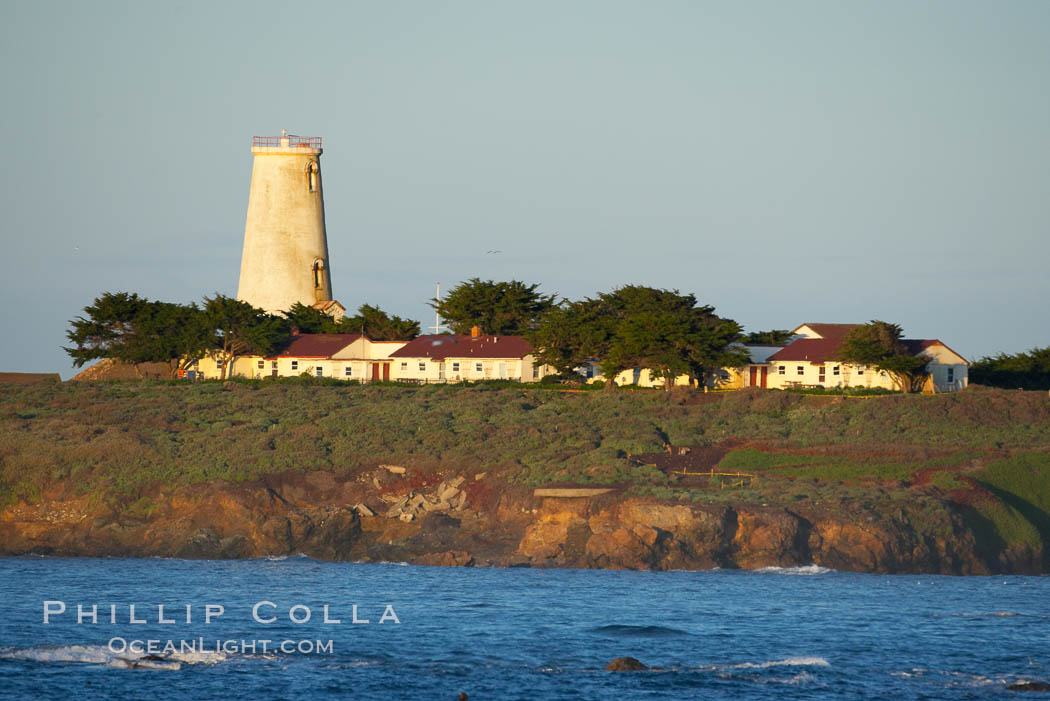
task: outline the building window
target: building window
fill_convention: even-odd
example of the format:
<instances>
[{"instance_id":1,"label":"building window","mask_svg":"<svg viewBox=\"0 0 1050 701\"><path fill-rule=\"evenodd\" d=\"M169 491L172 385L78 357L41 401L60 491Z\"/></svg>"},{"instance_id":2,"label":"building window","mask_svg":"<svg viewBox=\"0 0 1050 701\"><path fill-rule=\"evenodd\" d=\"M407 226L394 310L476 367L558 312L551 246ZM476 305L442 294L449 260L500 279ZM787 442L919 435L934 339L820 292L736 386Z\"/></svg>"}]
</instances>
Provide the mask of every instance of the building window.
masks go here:
<instances>
[{"instance_id":1,"label":"building window","mask_svg":"<svg viewBox=\"0 0 1050 701\"><path fill-rule=\"evenodd\" d=\"M419 371L421 372L425 372L426 368L426 362L422 361L418 363Z\"/></svg>"},{"instance_id":2,"label":"building window","mask_svg":"<svg viewBox=\"0 0 1050 701\"><path fill-rule=\"evenodd\" d=\"M296 360L292 360L291 363L291 370L294 371L298 370L298 361Z\"/></svg>"},{"instance_id":3,"label":"building window","mask_svg":"<svg viewBox=\"0 0 1050 701\"><path fill-rule=\"evenodd\" d=\"M948 368L947 369L947 382L949 383L953 383L954 381L954 368L950 367Z\"/></svg>"},{"instance_id":4,"label":"building window","mask_svg":"<svg viewBox=\"0 0 1050 701\"><path fill-rule=\"evenodd\" d=\"M826 368L824 365L820 365L818 373L818 382L822 383L825 382L826 376Z\"/></svg>"},{"instance_id":5,"label":"building window","mask_svg":"<svg viewBox=\"0 0 1050 701\"><path fill-rule=\"evenodd\" d=\"M452 370L455 374L460 372L460 363L458 362L453 362L452 365Z\"/></svg>"},{"instance_id":6,"label":"building window","mask_svg":"<svg viewBox=\"0 0 1050 701\"><path fill-rule=\"evenodd\" d=\"M405 362L401 362L401 370L403 371L407 371L408 364L407 361Z\"/></svg>"},{"instance_id":7,"label":"building window","mask_svg":"<svg viewBox=\"0 0 1050 701\"><path fill-rule=\"evenodd\" d=\"M831 373L835 376L839 376L840 374L840 366L833 366L833 373Z\"/></svg>"},{"instance_id":8,"label":"building window","mask_svg":"<svg viewBox=\"0 0 1050 701\"><path fill-rule=\"evenodd\" d=\"M319 168L317 162L312 162L308 167L308 188L309 192L316 192L317 190Z\"/></svg>"},{"instance_id":9,"label":"building window","mask_svg":"<svg viewBox=\"0 0 1050 701\"><path fill-rule=\"evenodd\" d=\"M321 289L323 282L323 272L324 266L322 260L318 259L314 261L312 268L314 284L314 289Z\"/></svg>"},{"instance_id":10,"label":"building window","mask_svg":"<svg viewBox=\"0 0 1050 701\"><path fill-rule=\"evenodd\" d=\"M276 370L278 368L278 364L276 360L275 360L271 362L271 367Z\"/></svg>"},{"instance_id":11,"label":"building window","mask_svg":"<svg viewBox=\"0 0 1050 701\"><path fill-rule=\"evenodd\" d=\"M863 366L858 366L857 371L858 376L862 376L865 374L865 370Z\"/></svg>"},{"instance_id":12,"label":"building window","mask_svg":"<svg viewBox=\"0 0 1050 701\"><path fill-rule=\"evenodd\" d=\"M477 364L476 362L476 372L480 373L483 371L483 367L482 363L478 362Z\"/></svg>"},{"instance_id":13,"label":"building window","mask_svg":"<svg viewBox=\"0 0 1050 701\"><path fill-rule=\"evenodd\" d=\"M323 376L323 367L321 366L316 366L315 369L315 374L318 378Z\"/></svg>"},{"instance_id":14,"label":"building window","mask_svg":"<svg viewBox=\"0 0 1050 701\"><path fill-rule=\"evenodd\" d=\"M535 365L533 365L533 379L539 379L539 366Z\"/></svg>"},{"instance_id":15,"label":"building window","mask_svg":"<svg viewBox=\"0 0 1050 701\"><path fill-rule=\"evenodd\" d=\"M345 366L345 370L344 372L346 377L352 377L352 367L350 366Z\"/></svg>"},{"instance_id":16,"label":"building window","mask_svg":"<svg viewBox=\"0 0 1050 701\"><path fill-rule=\"evenodd\" d=\"M265 363L263 360L259 360L258 362L257 360L257 366L259 369L263 369L265 365Z\"/></svg>"},{"instance_id":17,"label":"building window","mask_svg":"<svg viewBox=\"0 0 1050 701\"><path fill-rule=\"evenodd\" d=\"M799 376L803 376L804 374L804 366L798 364L797 369L797 375Z\"/></svg>"},{"instance_id":18,"label":"building window","mask_svg":"<svg viewBox=\"0 0 1050 701\"><path fill-rule=\"evenodd\" d=\"M786 366L782 365L778 365L778 374L781 375L785 375L786 373Z\"/></svg>"}]
</instances>

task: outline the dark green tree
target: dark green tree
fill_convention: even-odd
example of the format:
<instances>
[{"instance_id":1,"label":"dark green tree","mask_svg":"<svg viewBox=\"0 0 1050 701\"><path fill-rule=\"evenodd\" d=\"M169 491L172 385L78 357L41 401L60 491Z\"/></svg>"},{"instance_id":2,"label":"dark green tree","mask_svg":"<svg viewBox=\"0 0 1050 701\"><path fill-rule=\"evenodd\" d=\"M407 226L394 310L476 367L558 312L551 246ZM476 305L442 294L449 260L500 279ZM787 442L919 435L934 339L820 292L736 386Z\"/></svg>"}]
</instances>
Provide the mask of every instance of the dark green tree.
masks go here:
<instances>
[{"instance_id":1,"label":"dark green tree","mask_svg":"<svg viewBox=\"0 0 1050 701\"><path fill-rule=\"evenodd\" d=\"M602 357L607 350L614 326L614 318L606 313L602 304L596 300L564 301L547 312L536 327L526 333L526 337L535 349L533 354L538 364L552 366L563 376L569 375L578 367L589 361Z\"/></svg>"},{"instance_id":2,"label":"dark green tree","mask_svg":"<svg viewBox=\"0 0 1050 701\"><path fill-rule=\"evenodd\" d=\"M290 325L287 319L269 314L245 302L216 293L213 298L205 298L204 314L212 340L211 354L221 365L220 380L231 374L236 357L247 355L269 355L290 338Z\"/></svg>"},{"instance_id":3,"label":"dark green tree","mask_svg":"<svg viewBox=\"0 0 1050 701\"><path fill-rule=\"evenodd\" d=\"M775 329L767 331L753 332L743 335L742 342L746 344L763 345L784 345L788 344L792 336L791 330Z\"/></svg>"},{"instance_id":4,"label":"dark green tree","mask_svg":"<svg viewBox=\"0 0 1050 701\"><path fill-rule=\"evenodd\" d=\"M541 318L555 306L556 295L543 295L537 292L538 284L528 285L523 282L514 280L507 282L482 281L477 277L456 285L442 300L432 299L429 304L439 313L455 334L467 334L475 324L486 334L505 335L523 335L537 326Z\"/></svg>"},{"instance_id":5,"label":"dark green tree","mask_svg":"<svg viewBox=\"0 0 1050 701\"><path fill-rule=\"evenodd\" d=\"M214 339L203 311L194 303L187 305L155 301L144 306L130 338L125 359L130 362L165 362L169 368L169 375L174 378L182 370L187 369L212 350Z\"/></svg>"},{"instance_id":6,"label":"dark green tree","mask_svg":"<svg viewBox=\"0 0 1050 701\"><path fill-rule=\"evenodd\" d=\"M929 358L912 353L902 338L902 330L899 325L878 320L874 320L867 324L858 326L848 332L837 350L838 359L852 364L869 366L888 373L900 390L907 393L920 392L929 374L927 367Z\"/></svg>"},{"instance_id":7,"label":"dark green tree","mask_svg":"<svg viewBox=\"0 0 1050 701\"><path fill-rule=\"evenodd\" d=\"M1038 348L1015 354L1006 354L1000 353L993 357L985 357L972 363L969 370L969 381L983 385L1011 389L1021 388L1033 390L1050 390L1050 347Z\"/></svg>"},{"instance_id":8,"label":"dark green tree","mask_svg":"<svg viewBox=\"0 0 1050 701\"><path fill-rule=\"evenodd\" d=\"M338 322L337 329L342 333L362 333L368 338L375 341L409 341L419 335L420 331L419 322L391 315L376 306L362 304L354 316L345 316Z\"/></svg>"},{"instance_id":9,"label":"dark green tree","mask_svg":"<svg viewBox=\"0 0 1050 701\"><path fill-rule=\"evenodd\" d=\"M71 322L72 329L66 335L75 345L65 349L73 358L77 368L91 359L111 358L130 364L153 362L167 363L171 377L205 355L211 342L201 310L194 304L186 305L148 300L133 293L107 293L95 299L93 304L84 309L86 317L79 317Z\"/></svg>"},{"instance_id":10,"label":"dark green tree","mask_svg":"<svg viewBox=\"0 0 1050 701\"><path fill-rule=\"evenodd\" d=\"M604 308L615 320L602 362L602 371L606 378L614 378L619 372L631 368L648 368L654 378L662 378L669 390L677 376L686 375L699 382L703 382L707 373L720 367L741 366L748 362L747 354L731 345L740 338L741 326L734 321L717 316L712 305L698 305L694 294L681 295L677 290L658 289L645 286L629 285L598 296Z\"/></svg>"},{"instance_id":11,"label":"dark green tree","mask_svg":"<svg viewBox=\"0 0 1050 701\"><path fill-rule=\"evenodd\" d=\"M129 340L134 333L136 325L149 301L134 293L120 292L105 292L94 300L92 304L84 308L84 315L70 321L71 328L66 334L73 346L63 348L73 359L75 367L80 367L89 361L104 358L112 358L128 362L135 362L130 359Z\"/></svg>"},{"instance_id":12,"label":"dark green tree","mask_svg":"<svg viewBox=\"0 0 1050 701\"><path fill-rule=\"evenodd\" d=\"M287 319L290 326L298 329L300 333L309 334L332 333L350 333L339 328L339 324L329 315L311 306L297 302L287 311L281 313Z\"/></svg>"},{"instance_id":13,"label":"dark green tree","mask_svg":"<svg viewBox=\"0 0 1050 701\"><path fill-rule=\"evenodd\" d=\"M565 375L588 360L599 360L609 388L616 387L612 379L622 371L632 368L648 368L654 378L663 378L668 389L681 374L702 382L707 372L719 367L744 365L747 361L746 354L730 345L739 338L740 326L734 321L718 317L711 306L698 306L694 295L682 295L675 291L631 285L578 302L564 303L546 315L537 329L529 335L538 362L551 365Z\"/></svg>"}]
</instances>

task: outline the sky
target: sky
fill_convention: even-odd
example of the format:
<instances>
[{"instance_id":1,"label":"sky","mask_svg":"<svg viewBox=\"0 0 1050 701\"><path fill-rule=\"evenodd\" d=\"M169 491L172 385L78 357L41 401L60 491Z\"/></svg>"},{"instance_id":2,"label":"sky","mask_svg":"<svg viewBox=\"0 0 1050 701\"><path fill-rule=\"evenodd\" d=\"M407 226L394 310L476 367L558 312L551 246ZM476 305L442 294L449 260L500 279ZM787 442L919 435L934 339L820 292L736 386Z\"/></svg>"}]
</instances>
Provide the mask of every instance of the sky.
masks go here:
<instances>
[{"instance_id":1,"label":"sky","mask_svg":"<svg viewBox=\"0 0 1050 701\"><path fill-rule=\"evenodd\" d=\"M75 373L63 349L70 320L103 291L132 291L152 299L189 302L217 292L236 295L255 135L289 133L323 137L322 173L334 297L352 310L365 302L431 326L436 282L445 290L470 277L538 283L541 291L576 300L631 283L689 292L752 331L819 322L893 321L912 338L938 338L969 359L1050 346L1050 2L882 1L657 2L571 1L198 2L6 2L0 28L0 121L6 148L0 167L2 321L8 338L0 347L0 371Z\"/></svg>"}]
</instances>

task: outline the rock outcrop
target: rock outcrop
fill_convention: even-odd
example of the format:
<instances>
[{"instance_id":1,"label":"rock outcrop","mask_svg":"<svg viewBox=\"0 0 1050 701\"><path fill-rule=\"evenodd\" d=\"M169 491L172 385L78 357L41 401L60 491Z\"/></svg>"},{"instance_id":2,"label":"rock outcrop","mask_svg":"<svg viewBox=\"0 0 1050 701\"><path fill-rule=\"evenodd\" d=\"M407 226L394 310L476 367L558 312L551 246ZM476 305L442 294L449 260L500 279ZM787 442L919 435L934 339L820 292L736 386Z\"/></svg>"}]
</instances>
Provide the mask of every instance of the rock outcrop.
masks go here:
<instances>
[{"instance_id":1,"label":"rock outcrop","mask_svg":"<svg viewBox=\"0 0 1050 701\"><path fill-rule=\"evenodd\" d=\"M621 657L613 660L608 663L605 668L606 671L644 671L649 669L649 667L635 658L631 657Z\"/></svg>"},{"instance_id":2,"label":"rock outcrop","mask_svg":"<svg viewBox=\"0 0 1050 701\"><path fill-rule=\"evenodd\" d=\"M998 571L1037 572L1042 554L1034 552L1010 555L982 552L961 519L945 508L931 525L929 511L910 513L906 505L888 514L862 504L842 503L832 507L809 502L781 505L709 503L669 503L613 492L589 498L534 497L530 490L503 484L480 474L477 479L381 468L349 477L323 472L286 474L263 483L210 483L152 495L141 508L117 511L82 497L45 495L34 504L19 503L0 510L0 555L31 553L83 556L165 556L191 558L234 558L302 554L325 560L400 561L439 566L506 566L635 569L684 569L788 567L814 564L838 570L891 573L979 574Z\"/></svg>"}]
</instances>

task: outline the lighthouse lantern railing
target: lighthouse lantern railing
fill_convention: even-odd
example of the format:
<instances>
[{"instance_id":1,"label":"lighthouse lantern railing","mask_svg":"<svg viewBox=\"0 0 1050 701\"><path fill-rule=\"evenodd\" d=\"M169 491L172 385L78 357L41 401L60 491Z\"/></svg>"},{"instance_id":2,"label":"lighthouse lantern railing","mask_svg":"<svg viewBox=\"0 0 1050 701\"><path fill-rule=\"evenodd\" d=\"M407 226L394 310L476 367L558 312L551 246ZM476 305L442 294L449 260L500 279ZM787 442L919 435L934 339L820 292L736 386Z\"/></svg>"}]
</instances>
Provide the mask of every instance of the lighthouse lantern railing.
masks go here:
<instances>
[{"instance_id":1,"label":"lighthouse lantern railing","mask_svg":"<svg viewBox=\"0 0 1050 701\"><path fill-rule=\"evenodd\" d=\"M305 148L320 149L322 140L321 137L313 137L290 135L283 136L253 136L252 147L300 147Z\"/></svg>"}]
</instances>

